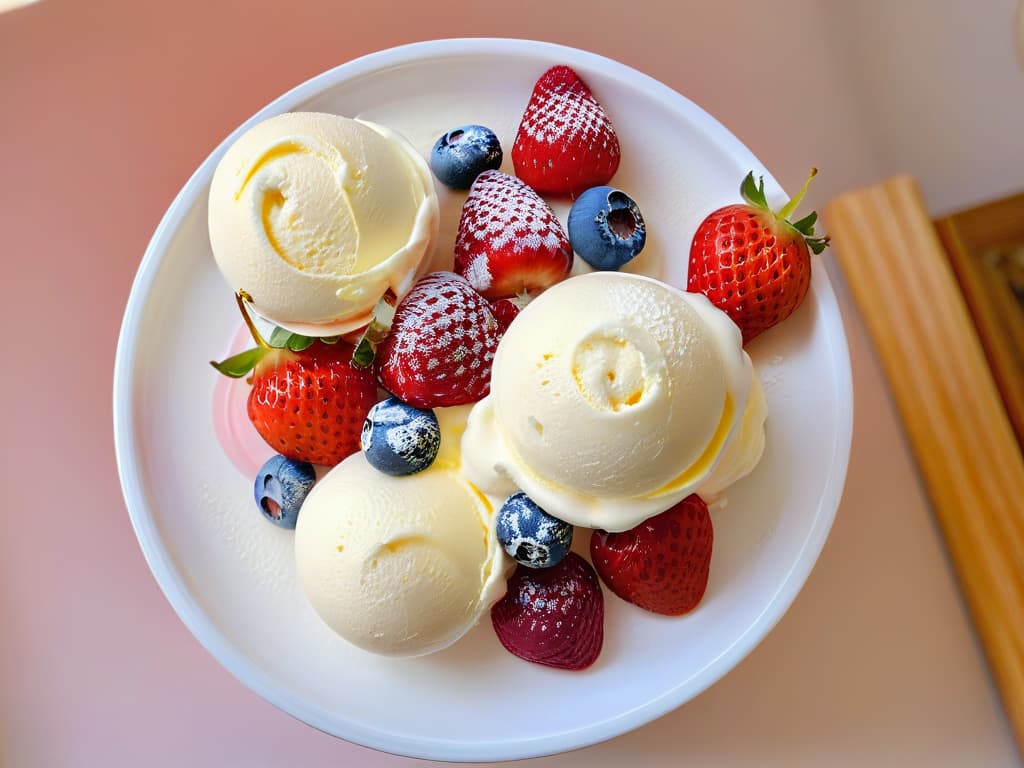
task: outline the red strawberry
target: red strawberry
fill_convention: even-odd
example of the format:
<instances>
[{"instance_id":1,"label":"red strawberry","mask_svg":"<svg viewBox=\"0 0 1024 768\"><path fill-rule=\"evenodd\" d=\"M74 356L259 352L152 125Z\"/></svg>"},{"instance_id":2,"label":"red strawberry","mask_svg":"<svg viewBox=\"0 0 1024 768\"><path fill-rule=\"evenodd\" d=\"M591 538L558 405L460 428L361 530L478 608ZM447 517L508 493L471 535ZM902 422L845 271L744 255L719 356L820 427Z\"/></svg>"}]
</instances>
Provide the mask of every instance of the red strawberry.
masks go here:
<instances>
[{"instance_id":1,"label":"red strawberry","mask_svg":"<svg viewBox=\"0 0 1024 768\"><path fill-rule=\"evenodd\" d=\"M455 271L467 279L476 290L489 299L510 297L529 292L538 292L567 277L572 267L573 252L562 225L548 205L527 184L514 177L492 169L480 174L472 184L462 210L455 246Z\"/></svg>"},{"instance_id":2,"label":"red strawberry","mask_svg":"<svg viewBox=\"0 0 1024 768\"><path fill-rule=\"evenodd\" d=\"M287 458L331 467L359 450L361 428L369 410L378 401L376 381L371 371L352 365L353 345L339 340L329 343L277 330L271 337L272 347L260 336L243 304L243 298L240 294L237 299L245 321L258 346L213 365L221 373L240 379L252 371L252 386L247 403L247 413L256 430L269 445Z\"/></svg>"},{"instance_id":3,"label":"red strawberry","mask_svg":"<svg viewBox=\"0 0 1024 768\"><path fill-rule=\"evenodd\" d=\"M646 610L665 615L680 615L691 611L702 599L708 580L713 540L713 528L707 504L694 493L666 511L625 532L613 533L597 530L592 534L590 546L591 560L604 583L618 596Z\"/></svg>"},{"instance_id":4,"label":"red strawberry","mask_svg":"<svg viewBox=\"0 0 1024 768\"><path fill-rule=\"evenodd\" d=\"M515 303L509 299L501 299L490 302L491 309L498 323L499 328L499 332L502 336L520 311L520 307Z\"/></svg>"},{"instance_id":5,"label":"red strawberry","mask_svg":"<svg viewBox=\"0 0 1024 768\"><path fill-rule=\"evenodd\" d=\"M420 279L398 305L389 333L377 350L375 362L381 384L401 400L420 408L458 405L477 401L489 393L492 360L500 337L499 325L487 301L475 291L464 278L449 272L433 272Z\"/></svg>"},{"instance_id":6,"label":"red strawberry","mask_svg":"<svg viewBox=\"0 0 1024 768\"><path fill-rule=\"evenodd\" d=\"M378 400L376 382L371 370L358 368L350 363L354 347L343 341L327 344L318 341L300 353L280 350L267 356L256 367L247 409L249 418L262 438L279 453L289 458L332 467L360 449L360 432L368 412Z\"/></svg>"},{"instance_id":7,"label":"red strawberry","mask_svg":"<svg viewBox=\"0 0 1024 768\"><path fill-rule=\"evenodd\" d=\"M506 595L492 607L491 616L495 632L502 645L514 655L531 662L571 670L578 670L590 666L597 658L602 648L604 611L603 596L598 579L591 565L576 553L570 552L556 565L549 568L535 569L519 565L508 582Z\"/></svg>"},{"instance_id":8,"label":"red strawberry","mask_svg":"<svg viewBox=\"0 0 1024 768\"><path fill-rule=\"evenodd\" d=\"M516 175L541 194L576 196L588 188L606 184L616 172L620 159L620 146L611 121L588 87L571 68L561 65L551 68L538 79L524 113L511 153Z\"/></svg>"},{"instance_id":9,"label":"red strawberry","mask_svg":"<svg viewBox=\"0 0 1024 768\"><path fill-rule=\"evenodd\" d=\"M818 255L828 245L829 237L814 237L814 225L818 216L814 212L792 224L787 218L800 203L817 169L813 170L799 193L777 213L771 211L764 194L763 178L755 185L753 173L747 175L741 185L741 194L747 203L729 205L712 212L699 226L692 241L687 286L688 291L703 293L739 326L745 343L786 318L802 303L809 287L811 266L808 248Z\"/></svg>"}]
</instances>

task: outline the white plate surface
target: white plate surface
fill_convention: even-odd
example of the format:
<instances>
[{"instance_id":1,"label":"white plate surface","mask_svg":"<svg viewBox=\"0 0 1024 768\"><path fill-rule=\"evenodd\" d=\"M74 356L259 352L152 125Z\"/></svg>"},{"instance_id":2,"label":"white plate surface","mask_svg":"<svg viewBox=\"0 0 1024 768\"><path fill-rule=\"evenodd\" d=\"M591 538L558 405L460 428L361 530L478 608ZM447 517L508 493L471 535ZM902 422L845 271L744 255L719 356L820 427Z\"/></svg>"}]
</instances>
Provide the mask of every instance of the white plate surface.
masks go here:
<instances>
[{"instance_id":1,"label":"white plate surface","mask_svg":"<svg viewBox=\"0 0 1024 768\"><path fill-rule=\"evenodd\" d=\"M205 361L223 354L240 325L232 297L215 266L207 237L207 193L214 167L232 140L255 122L285 111L318 110L373 119L405 133L424 154L442 132L459 124L482 123L495 129L507 154L534 81L548 66L564 62L578 71L610 113L622 146L622 165L613 183L636 198L648 224L648 246L630 268L684 287L689 243L697 223L709 210L737 199L739 179L750 169L763 173L772 202L786 197L755 157L727 130L690 101L643 74L606 58L553 44L510 40L448 40L404 46L358 59L314 78L274 101L237 130L201 165L170 206L143 258L126 310L116 359L114 404L117 458L130 517L146 559L170 603L197 638L223 665L263 698L318 729L357 743L398 754L446 760L503 760L555 753L604 740L644 724L695 696L735 666L776 624L805 582L829 531L843 487L851 437L851 383L846 342L833 290L817 260L809 298L795 315L750 346L768 401L767 451L755 472L728 491L727 505L714 511L716 538L709 589L699 609L685 618L667 618L645 613L606 592L606 635L603 653L593 668L576 674L528 664L503 651L486 619L456 646L432 656L404 661L375 657L349 646L320 623L297 588L290 533L261 521L251 501L251 481L232 465L218 444L210 414L215 375ZM450 257L462 196L442 191L442 234L439 265Z\"/></svg>"}]
</instances>

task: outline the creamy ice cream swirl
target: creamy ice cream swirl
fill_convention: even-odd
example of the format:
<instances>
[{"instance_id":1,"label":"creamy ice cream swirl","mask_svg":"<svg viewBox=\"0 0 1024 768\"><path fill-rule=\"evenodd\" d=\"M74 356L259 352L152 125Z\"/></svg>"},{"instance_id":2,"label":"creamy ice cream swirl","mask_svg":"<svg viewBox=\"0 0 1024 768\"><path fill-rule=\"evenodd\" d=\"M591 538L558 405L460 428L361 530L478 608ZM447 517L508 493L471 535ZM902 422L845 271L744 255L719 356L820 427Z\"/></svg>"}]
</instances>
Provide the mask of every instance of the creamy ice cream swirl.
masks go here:
<instances>
[{"instance_id":1,"label":"creamy ice cream swirl","mask_svg":"<svg viewBox=\"0 0 1024 768\"><path fill-rule=\"evenodd\" d=\"M549 289L525 308L502 339L493 364L491 394L473 408L463 440L464 470L472 481L495 496L520 488L550 513L573 524L616 531L628 529L701 488L719 469L723 455L736 465L716 473L721 481L738 479L757 463L763 443L763 411L743 420L755 375L735 324L702 296L685 293L649 278L619 273L595 273L572 278ZM751 443L750 450L726 450L737 438Z\"/></svg>"},{"instance_id":2,"label":"creamy ice cream swirl","mask_svg":"<svg viewBox=\"0 0 1024 768\"><path fill-rule=\"evenodd\" d=\"M297 332L320 336L347 333L366 324L378 299L389 289L401 296L411 287L430 255L438 227L438 205L428 165L414 148L399 134L375 123L319 113L287 113L257 124L234 143L219 164L211 184L209 207L210 241L218 265L233 289L250 295L255 310L273 323Z\"/></svg>"}]
</instances>

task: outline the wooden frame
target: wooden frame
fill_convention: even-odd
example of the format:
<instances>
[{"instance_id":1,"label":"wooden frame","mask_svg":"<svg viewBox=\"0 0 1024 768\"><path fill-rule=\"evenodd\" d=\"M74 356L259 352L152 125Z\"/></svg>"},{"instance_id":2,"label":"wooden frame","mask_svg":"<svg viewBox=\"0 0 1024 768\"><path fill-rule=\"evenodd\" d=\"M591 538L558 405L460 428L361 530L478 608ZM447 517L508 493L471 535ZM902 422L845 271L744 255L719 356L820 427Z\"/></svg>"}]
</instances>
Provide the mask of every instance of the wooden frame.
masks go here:
<instances>
[{"instance_id":1,"label":"wooden frame","mask_svg":"<svg viewBox=\"0 0 1024 768\"><path fill-rule=\"evenodd\" d=\"M935 222L938 234L951 263L976 326L992 372L1020 444L1024 447L1024 192L1017 195L942 218Z\"/></svg>"},{"instance_id":2,"label":"wooden frame","mask_svg":"<svg viewBox=\"0 0 1024 768\"><path fill-rule=\"evenodd\" d=\"M884 368L963 593L1021 752L1024 753L1024 458L964 295L953 269L914 179L900 176L865 189L848 193L829 203L824 213L836 255ZM959 243L961 269L981 241L974 217L954 218L942 225L948 242ZM981 304L985 289L979 286L973 300ZM993 318L987 327L989 333L1000 322ZM996 358L1007 351L996 345Z\"/></svg>"}]
</instances>

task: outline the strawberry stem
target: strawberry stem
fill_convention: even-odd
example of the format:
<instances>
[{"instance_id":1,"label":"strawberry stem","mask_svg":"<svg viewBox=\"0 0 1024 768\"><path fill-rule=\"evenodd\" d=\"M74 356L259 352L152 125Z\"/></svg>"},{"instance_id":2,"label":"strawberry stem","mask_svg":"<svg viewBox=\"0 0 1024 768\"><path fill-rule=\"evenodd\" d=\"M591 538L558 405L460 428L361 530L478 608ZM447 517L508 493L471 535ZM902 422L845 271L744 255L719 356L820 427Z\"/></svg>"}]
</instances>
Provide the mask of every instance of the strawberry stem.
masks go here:
<instances>
[{"instance_id":1,"label":"strawberry stem","mask_svg":"<svg viewBox=\"0 0 1024 768\"><path fill-rule=\"evenodd\" d=\"M245 305L246 302L252 302L251 297L244 291L238 291L235 296L237 305L242 315L247 328L258 347L264 350L271 349L270 345L265 341L253 322L252 318Z\"/></svg>"},{"instance_id":2,"label":"strawberry stem","mask_svg":"<svg viewBox=\"0 0 1024 768\"><path fill-rule=\"evenodd\" d=\"M236 354L222 361L210 361L211 365L221 374L234 378L242 378L252 371L272 348L262 337L245 306L245 302L251 302L251 298L245 291L239 291L236 295L236 301L245 323L257 347Z\"/></svg>"},{"instance_id":3,"label":"strawberry stem","mask_svg":"<svg viewBox=\"0 0 1024 768\"><path fill-rule=\"evenodd\" d=\"M809 187L810 182L817 174L817 168L812 167L808 177L799 192L782 208L777 212L776 217L781 220L788 220L789 216L795 211L802 201Z\"/></svg>"}]
</instances>

